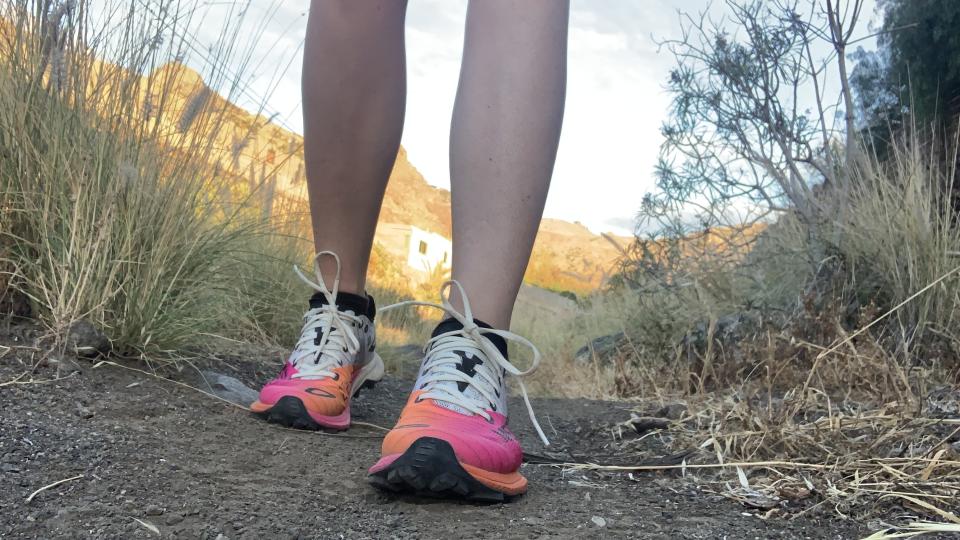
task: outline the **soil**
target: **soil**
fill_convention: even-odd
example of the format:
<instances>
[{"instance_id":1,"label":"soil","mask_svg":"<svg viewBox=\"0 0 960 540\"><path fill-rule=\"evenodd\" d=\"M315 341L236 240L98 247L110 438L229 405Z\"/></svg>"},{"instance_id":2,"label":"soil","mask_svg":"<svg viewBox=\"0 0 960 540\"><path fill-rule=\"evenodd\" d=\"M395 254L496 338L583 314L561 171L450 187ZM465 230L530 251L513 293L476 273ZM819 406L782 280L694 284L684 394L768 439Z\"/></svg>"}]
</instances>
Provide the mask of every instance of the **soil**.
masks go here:
<instances>
[{"instance_id":1,"label":"soil","mask_svg":"<svg viewBox=\"0 0 960 540\"><path fill-rule=\"evenodd\" d=\"M860 525L815 511L793 520L777 515L767 517L670 473L643 474L578 472L541 462L548 458L609 461L610 427L628 418L634 404L581 400L533 399L533 404L553 445L545 449L531 428L521 400L512 401L512 426L531 454L522 471L530 479L530 492L507 503L488 505L389 496L367 485L366 470L378 457L380 430L360 424L344 434L295 431L268 424L241 409L172 381L200 384L192 367L166 372L167 379L113 366L41 352L15 333L0 332L0 537L7 538L371 538L690 538L858 538L868 534ZM391 427L411 381L389 377L354 401L354 421ZM205 363L254 387L273 376L280 364L277 352L251 352L246 358ZM42 491L26 502L31 493L53 482L81 476ZM149 366L126 363L142 370Z\"/></svg>"}]
</instances>

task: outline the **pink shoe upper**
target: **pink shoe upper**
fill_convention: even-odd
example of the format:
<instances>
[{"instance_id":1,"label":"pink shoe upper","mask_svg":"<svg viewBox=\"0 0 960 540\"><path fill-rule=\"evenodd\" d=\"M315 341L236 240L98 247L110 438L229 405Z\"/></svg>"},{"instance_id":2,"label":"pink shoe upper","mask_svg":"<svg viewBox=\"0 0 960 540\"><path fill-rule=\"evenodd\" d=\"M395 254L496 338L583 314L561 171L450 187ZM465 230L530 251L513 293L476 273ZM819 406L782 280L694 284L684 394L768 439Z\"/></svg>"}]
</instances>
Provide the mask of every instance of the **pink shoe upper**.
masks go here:
<instances>
[{"instance_id":1,"label":"pink shoe upper","mask_svg":"<svg viewBox=\"0 0 960 540\"><path fill-rule=\"evenodd\" d=\"M432 399L418 400L419 392L413 392L396 425L385 437L382 447L382 455L387 462L392 461L388 458L402 454L418 439L424 437L434 437L451 443L458 460L462 463L497 473L511 473L518 470L522 462L522 448L507 426L507 418L490 410L491 422L478 415L466 415L438 405Z\"/></svg>"},{"instance_id":2,"label":"pink shoe upper","mask_svg":"<svg viewBox=\"0 0 960 540\"><path fill-rule=\"evenodd\" d=\"M290 396L298 398L304 405L311 416L320 422L326 417L338 417L344 414L349 406L350 389L355 370L353 366L340 367L333 370L336 376L319 379L311 379L293 378L298 372L296 367L287 361L277 377L266 384L260 391L258 401L251 405L251 410L258 412L268 409L284 397Z\"/></svg>"}]
</instances>

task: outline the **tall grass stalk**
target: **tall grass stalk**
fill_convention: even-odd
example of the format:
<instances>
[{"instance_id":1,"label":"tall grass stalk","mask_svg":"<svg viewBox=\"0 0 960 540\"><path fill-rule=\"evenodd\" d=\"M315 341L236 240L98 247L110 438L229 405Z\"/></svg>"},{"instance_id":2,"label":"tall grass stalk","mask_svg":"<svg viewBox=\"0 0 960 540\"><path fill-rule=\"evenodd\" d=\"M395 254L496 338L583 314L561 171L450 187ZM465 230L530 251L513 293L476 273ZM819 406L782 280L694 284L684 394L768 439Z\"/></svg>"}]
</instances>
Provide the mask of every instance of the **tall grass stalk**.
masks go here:
<instances>
[{"instance_id":1,"label":"tall grass stalk","mask_svg":"<svg viewBox=\"0 0 960 540\"><path fill-rule=\"evenodd\" d=\"M959 366L956 335L960 334L960 279L954 276L942 279L960 266L960 228L956 216L957 140L946 142L944 150L915 130L897 134L886 161L868 152L849 172L843 187L823 186L812 192L819 207L843 210L823 213L815 236L789 211L761 228L745 229L741 241L725 243L723 249L704 249L701 235L639 241L618 280L622 284L582 303L583 313L552 326L568 330L542 332L540 342L562 369L540 377L543 389L566 395L630 397L710 391L744 383L743 379L768 369L780 374L776 381L777 392L787 393L809 378L813 358L892 309L889 317L830 356L829 367L815 374L824 391L862 385L881 395L909 395L926 385L905 375L917 364L935 369ZM624 333L617 350L586 366L571 361L575 351L593 337ZM719 321L747 317L754 323L732 341L717 335ZM875 355L870 369L844 358L860 344ZM815 348L802 354L791 354L799 342ZM936 281L935 287L920 295L915 294Z\"/></svg>"},{"instance_id":2,"label":"tall grass stalk","mask_svg":"<svg viewBox=\"0 0 960 540\"><path fill-rule=\"evenodd\" d=\"M956 221L954 182L957 177L957 140L949 141L946 164L933 144L927 142L914 130L900 136L885 163L874 157L854 170L845 215L835 222L836 249L846 260L848 285L862 303L873 302L885 308L892 307L960 265L960 225ZM957 330L957 309L960 304L960 281L952 278L930 293L919 297L897 310L896 319L905 341L922 338L929 330L952 333Z\"/></svg>"},{"instance_id":3,"label":"tall grass stalk","mask_svg":"<svg viewBox=\"0 0 960 540\"><path fill-rule=\"evenodd\" d=\"M260 259L289 256L272 239L257 210L245 204L226 205L222 194L235 189L236 177L216 166L230 149L218 148L216 135L227 120L228 103L210 88L238 88L242 81L226 80L216 64L239 52L229 48L239 42L227 40L207 79L185 101L182 94L199 83L175 60L184 58L187 48L185 38L192 14L174 1L153 2L152 9L129 9L95 24L90 1L53 2L16 0L0 11L0 269L5 276L0 285L17 287L30 298L35 315L58 335L77 319L86 319L102 327L121 352L155 355L197 344L211 334L243 338L251 328L262 328L255 305L238 293L238 283L257 282L260 289L275 291L284 284L271 279ZM223 26L226 39L237 23L230 21Z\"/></svg>"}]
</instances>

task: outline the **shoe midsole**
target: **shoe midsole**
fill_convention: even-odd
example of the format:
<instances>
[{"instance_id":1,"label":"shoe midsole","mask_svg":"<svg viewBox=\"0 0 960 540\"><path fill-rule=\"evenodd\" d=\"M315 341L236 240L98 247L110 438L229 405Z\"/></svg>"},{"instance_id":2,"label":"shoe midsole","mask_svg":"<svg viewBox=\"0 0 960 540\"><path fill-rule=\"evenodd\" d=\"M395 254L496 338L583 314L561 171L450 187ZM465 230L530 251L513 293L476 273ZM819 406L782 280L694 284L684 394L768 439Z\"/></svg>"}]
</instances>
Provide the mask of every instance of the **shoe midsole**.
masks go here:
<instances>
[{"instance_id":1,"label":"shoe midsole","mask_svg":"<svg viewBox=\"0 0 960 540\"><path fill-rule=\"evenodd\" d=\"M350 395L353 396L360 387L367 381L379 382L383 378L385 370L384 364L380 356L373 351L371 360L366 363L356 374L352 383L351 391Z\"/></svg>"},{"instance_id":2,"label":"shoe midsole","mask_svg":"<svg viewBox=\"0 0 960 540\"><path fill-rule=\"evenodd\" d=\"M363 384L368 381L378 382L382 379L385 369L383 361L378 354L373 353L372 359L359 370L353 380L350 394L348 399L352 399L352 397ZM258 413L265 412L271 409L277 403L265 403L258 400L249 406L251 411ZM308 414L313 418L320 423L331 421L343 420L344 414L333 416L326 416L317 414L307 409ZM349 419L349 401L345 413Z\"/></svg>"}]
</instances>

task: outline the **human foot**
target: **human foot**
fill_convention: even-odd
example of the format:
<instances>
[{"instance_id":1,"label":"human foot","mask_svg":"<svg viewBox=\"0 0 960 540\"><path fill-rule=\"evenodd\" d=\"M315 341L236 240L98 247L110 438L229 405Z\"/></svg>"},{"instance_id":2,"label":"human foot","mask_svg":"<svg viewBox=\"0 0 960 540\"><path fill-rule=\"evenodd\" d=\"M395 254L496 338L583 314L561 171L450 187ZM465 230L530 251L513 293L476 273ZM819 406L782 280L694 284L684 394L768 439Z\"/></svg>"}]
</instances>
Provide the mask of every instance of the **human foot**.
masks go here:
<instances>
[{"instance_id":1,"label":"human foot","mask_svg":"<svg viewBox=\"0 0 960 540\"><path fill-rule=\"evenodd\" d=\"M350 424L350 401L364 387L371 387L382 378L384 371L383 362L375 351L375 331L373 321L376 310L372 297L338 292L340 267L339 258L331 252L318 253L315 263L316 283L296 269L299 276L316 291L310 301L310 308L304 316L304 324L299 341L278 376L264 386L259 395L259 399L250 406L251 411L268 421L299 429L347 429ZM332 291L327 289L319 268L319 259L326 254L337 259L337 274Z\"/></svg>"},{"instance_id":2,"label":"human foot","mask_svg":"<svg viewBox=\"0 0 960 540\"><path fill-rule=\"evenodd\" d=\"M422 495L461 498L480 501L502 501L506 497L525 493L528 481L519 472L522 461L522 448L507 426L507 403L504 379L507 374L523 376L535 370L539 362L539 351L527 340L510 332L492 329L472 318L469 302L460 284L451 280L441 292L443 305L408 302L401 305L427 305L443 309L450 317L439 325L425 347L425 355L418 379L396 425L384 438L381 459L369 470L371 483L376 487L393 492L410 492ZM533 352L533 363L527 371L520 371L507 360L506 343L508 339L527 345ZM460 314L451 305L445 293L454 285L460 290L465 314ZM519 383L534 425L543 440L548 443L534 417L524 387Z\"/></svg>"}]
</instances>

